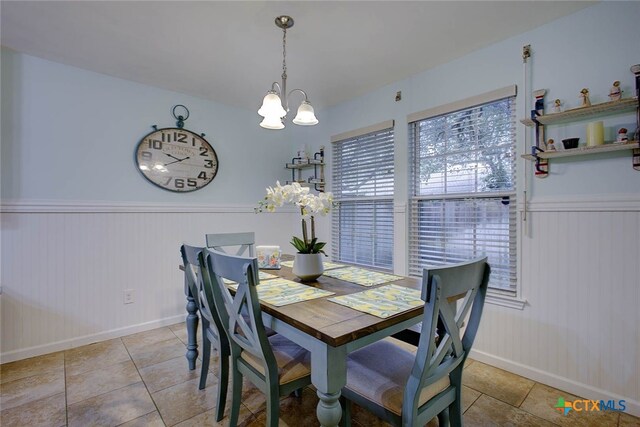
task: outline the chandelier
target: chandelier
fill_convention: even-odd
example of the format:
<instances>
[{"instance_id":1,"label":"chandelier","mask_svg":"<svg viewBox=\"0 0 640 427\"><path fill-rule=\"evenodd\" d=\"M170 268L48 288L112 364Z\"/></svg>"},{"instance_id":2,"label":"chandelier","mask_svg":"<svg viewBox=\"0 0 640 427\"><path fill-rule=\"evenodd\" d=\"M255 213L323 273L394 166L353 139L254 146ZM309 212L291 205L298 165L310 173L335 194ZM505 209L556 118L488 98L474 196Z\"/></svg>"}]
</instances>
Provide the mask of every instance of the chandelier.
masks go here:
<instances>
[{"instance_id":1,"label":"chandelier","mask_svg":"<svg viewBox=\"0 0 640 427\"><path fill-rule=\"evenodd\" d=\"M294 89L287 93L286 84L287 78L286 55L286 37L287 29L291 28L294 24L293 18L285 15L275 18L275 24L283 30L283 42L282 83L274 82L264 98L262 105L257 113L264 118L260 124L261 127L268 129L282 129L285 127L283 121L289 110L289 98L294 92L298 92L302 94L304 98L297 111L296 117L292 120L294 124L306 126L315 125L318 121L314 114L314 110L308 99L306 92L300 89Z\"/></svg>"}]
</instances>

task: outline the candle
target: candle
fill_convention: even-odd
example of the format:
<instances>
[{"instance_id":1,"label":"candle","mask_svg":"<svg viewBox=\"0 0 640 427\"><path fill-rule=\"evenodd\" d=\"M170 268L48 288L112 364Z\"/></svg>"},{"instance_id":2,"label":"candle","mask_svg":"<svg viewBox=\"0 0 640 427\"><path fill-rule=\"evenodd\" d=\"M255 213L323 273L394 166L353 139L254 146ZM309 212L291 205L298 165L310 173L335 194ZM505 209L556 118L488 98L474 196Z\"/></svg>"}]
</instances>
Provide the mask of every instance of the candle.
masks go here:
<instances>
[{"instance_id":1,"label":"candle","mask_svg":"<svg viewBox=\"0 0 640 427\"><path fill-rule=\"evenodd\" d=\"M604 144L604 129L602 121L588 123L587 128L587 146L593 146L600 145Z\"/></svg>"}]
</instances>

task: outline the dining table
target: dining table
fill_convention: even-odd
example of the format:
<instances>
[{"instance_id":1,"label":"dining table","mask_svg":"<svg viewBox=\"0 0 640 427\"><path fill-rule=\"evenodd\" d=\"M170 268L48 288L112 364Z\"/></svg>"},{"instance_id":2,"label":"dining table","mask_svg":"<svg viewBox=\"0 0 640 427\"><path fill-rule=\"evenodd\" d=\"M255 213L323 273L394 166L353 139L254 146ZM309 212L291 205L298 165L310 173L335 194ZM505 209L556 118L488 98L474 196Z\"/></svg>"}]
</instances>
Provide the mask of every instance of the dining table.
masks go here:
<instances>
[{"instance_id":1,"label":"dining table","mask_svg":"<svg viewBox=\"0 0 640 427\"><path fill-rule=\"evenodd\" d=\"M319 399L316 412L319 423L323 426L337 426L342 416L342 410L339 399L347 378L347 355L353 351L413 326L421 321L424 308L423 304L385 318L370 314L332 301L333 297L354 294L387 285L394 285L419 291L421 287L421 280L417 278L392 276L395 280L366 287L338 277L330 277L328 271L313 281L301 283L307 286L333 293L329 296L278 306L260 300L264 326L275 331L309 351L311 355L311 379ZM190 369L194 369L197 352L196 336L197 328L197 304L192 290L185 283L185 293L187 297L187 331L188 335L187 356ZM268 274L296 282L301 282L287 265L278 270L260 270ZM294 258L284 255L283 260Z\"/></svg>"}]
</instances>

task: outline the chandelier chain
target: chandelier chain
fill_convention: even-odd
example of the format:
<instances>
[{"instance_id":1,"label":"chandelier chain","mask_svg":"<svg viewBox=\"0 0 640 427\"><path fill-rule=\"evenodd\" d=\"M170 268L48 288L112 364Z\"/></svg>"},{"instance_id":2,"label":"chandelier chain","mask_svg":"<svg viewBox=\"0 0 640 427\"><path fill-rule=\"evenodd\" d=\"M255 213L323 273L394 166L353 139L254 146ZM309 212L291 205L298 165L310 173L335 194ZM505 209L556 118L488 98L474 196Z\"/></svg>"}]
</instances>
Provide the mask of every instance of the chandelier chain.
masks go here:
<instances>
[{"instance_id":1,"label":"chandelier chain","mask_svg":"<svg viewBox=\"0 0 640 427\"><path fill-rule=\"evenodd\" d=\"M284 28L283 29L283 72L282 76L285 80L287 76L286 57L286 37L287 31L286 27Z\"/></svg>"}]
</instances>

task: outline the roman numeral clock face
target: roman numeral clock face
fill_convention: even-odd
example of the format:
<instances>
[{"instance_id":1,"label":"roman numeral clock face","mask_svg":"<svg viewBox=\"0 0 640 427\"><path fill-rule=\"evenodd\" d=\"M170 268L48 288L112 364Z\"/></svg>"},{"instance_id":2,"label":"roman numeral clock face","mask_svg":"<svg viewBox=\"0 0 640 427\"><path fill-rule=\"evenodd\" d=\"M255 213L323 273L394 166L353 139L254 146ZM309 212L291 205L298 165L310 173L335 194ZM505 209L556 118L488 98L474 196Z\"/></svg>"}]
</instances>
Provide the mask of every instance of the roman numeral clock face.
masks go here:
<instances>
[{"instance_id":1,"label":"roman numeral clock face","mask_svg":"<svg viewBox=\"0 0 640 427\"><path fill-rule=\"evenodd\" d=\"M163 128L150 133L143 138L136 149L136 159L139 170L152 183L166 190L177 192L188 192L197 190L209 184L215 178L218 168L218 158L212 147L203 137L185 129L175 128Z\"/></svg>"}]
</instances>

